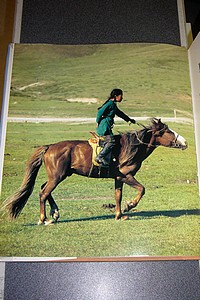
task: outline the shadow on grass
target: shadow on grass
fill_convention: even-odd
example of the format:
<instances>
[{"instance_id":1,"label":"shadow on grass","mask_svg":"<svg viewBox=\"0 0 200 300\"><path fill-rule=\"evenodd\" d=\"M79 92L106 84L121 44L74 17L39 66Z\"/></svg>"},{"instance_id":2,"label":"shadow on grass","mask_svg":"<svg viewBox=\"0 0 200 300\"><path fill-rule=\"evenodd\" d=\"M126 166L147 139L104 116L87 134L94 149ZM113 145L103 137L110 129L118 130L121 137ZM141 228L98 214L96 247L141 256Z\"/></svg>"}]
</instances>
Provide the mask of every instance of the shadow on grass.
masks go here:
<instances>
[{"instance_id":1,"label":"shadow on grass","mask_svg":"<svg viewBox=\"0 0 200 300\"><path fill-rule=\"evenodd\" d=\"M192 215L200 215L200 209L195 209L191 210L180 210L166 211L168 210L162 211L137 211L123 214L131 217L149 218L160 217L158 216L172 217L174 218L183 216ZM80 218L68 220L61 220L57 222L62 223L64 223L80 221L88 221L93 220L93 221L97 220L114 219L115 217L115 215L105 215L103 216L96 216L92 217Z\"/></svg>"},{"instance_id":2,"label":"shadow on grass","mask_svg":"<svg viewBox=\"0 0 200 300\"><path fill-rule=\"evenodd\" d=\"M132 219L133 221L135 216L136 217L138 218L136 220L144 218L143 219L158 217L162 217L162 216L166 217L170 217L174 218L183 216L200 215L200 209L194 209L192 210L176 210L170 211L172 210L154 211L136 211L124 214L125 216L132 217ZM93 216L89 217L77 218L65 220L59 220L57 223L57 224L62 223L67 223L83 221L93 221L102 220L115 219L115 214L111 215L109 215ZM27 224L23 226L35 226L38 224Z\"/></svg>"}]
</instances>

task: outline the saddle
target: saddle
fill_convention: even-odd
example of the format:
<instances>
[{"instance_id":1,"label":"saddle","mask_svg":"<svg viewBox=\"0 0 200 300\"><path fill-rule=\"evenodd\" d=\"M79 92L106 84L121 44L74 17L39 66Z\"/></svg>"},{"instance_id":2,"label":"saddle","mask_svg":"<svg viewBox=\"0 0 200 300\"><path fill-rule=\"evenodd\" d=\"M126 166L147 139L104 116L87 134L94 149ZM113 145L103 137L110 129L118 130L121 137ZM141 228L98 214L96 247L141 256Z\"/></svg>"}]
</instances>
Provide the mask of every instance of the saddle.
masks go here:
<instances>
[{"instance_id":1,"label":"saddle","mask_svg":"<svg viewBox=\"0 0 200 300\"><path fill-rule=\"evenodd\" d=\"M93 165L98 166L100 165L96 162L95 158L99 155L99 154L103 148L103 145L101 145L104 139L102 138L104 137L99 137L96 133L92 132L90 132L93 136L93 138L90 138L88 141L88 142L92 148L93 150L92 157L92 161Z\"/></svg>"}]
</instances>

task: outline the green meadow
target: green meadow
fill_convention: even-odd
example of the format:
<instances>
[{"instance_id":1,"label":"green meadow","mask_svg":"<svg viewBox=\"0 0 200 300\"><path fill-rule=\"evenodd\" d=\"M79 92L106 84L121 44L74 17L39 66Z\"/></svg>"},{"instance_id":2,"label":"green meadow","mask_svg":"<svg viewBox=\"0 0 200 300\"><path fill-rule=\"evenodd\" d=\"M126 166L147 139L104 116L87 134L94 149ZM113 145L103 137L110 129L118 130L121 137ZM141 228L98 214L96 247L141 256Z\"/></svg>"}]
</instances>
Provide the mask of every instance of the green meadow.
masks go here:
<instances>
[{"instance_id":1,"label":"green meadow","mask_svg":"<svg viewBox=\"0 0 200 300\"><path fill-rule=\"evenodd\" d=\"M47 180L44 165L40 169L33 192L31 196L18 219L10 222L6 214L0 214L0 256L75 257L136 256L140 255L159 256L200 256L199 208L194 131L192 123L168 123L169 127L185 137L189 145L188 149L184 151L160 147L144 162L135 178L146 187L146 193L135 210L129 212L127 221L115 221L115 211L103 209L103 204L114 203L114 183L112 179L94 179L73 175L61 183L52 194L59 207L61 216L57 225L45 226L38 226L39 214L39 196L40 186ZM9 116L38 117L95 117L97 108L107 97L114 86L124 89L124 100L119 107L132 117L154 116L173 117L175 109L180 117L192 117L192 110L186 49L169 45L126 44L122 45L55 46L41 45L16 45L13 69L11 93L9 108ZM10 122L7 126L7 130L1 199L1 203L20 186L27 160L32 153L34 146L53 143L67 139L89 139L90 135L89 131L95 131L95 124L58 123L18 123ZM124 121L115 123L114 132L141 129L136 125L128 126ZM123 203L135 197L136 191L124 185L123 196ZM68 102L69 98L98 98L97 103Z\"/></svg>"},{"instance_id":2,"label":"green meadow","mask_svg":"<svg viewBox=\"0 0 200 300\"><path fill-rule=\"evenodd\" d=\"M106 100L111 90L117 87L121 88L124 92L124 101L120 106L123 110L133 116L162 116L173 117L175 108L178 112L178 116L186 116L192 112L188 64L186 50L183 48L169 45L149 44L120 44L117 45L60 46L44 45L16 45L13 69L12 83L9 113L10 116L65 117L95 117L97 106ZM97 98L99 103L90 104L69 102L67 99L73 98Z\"/></svg>"}]
</instances>

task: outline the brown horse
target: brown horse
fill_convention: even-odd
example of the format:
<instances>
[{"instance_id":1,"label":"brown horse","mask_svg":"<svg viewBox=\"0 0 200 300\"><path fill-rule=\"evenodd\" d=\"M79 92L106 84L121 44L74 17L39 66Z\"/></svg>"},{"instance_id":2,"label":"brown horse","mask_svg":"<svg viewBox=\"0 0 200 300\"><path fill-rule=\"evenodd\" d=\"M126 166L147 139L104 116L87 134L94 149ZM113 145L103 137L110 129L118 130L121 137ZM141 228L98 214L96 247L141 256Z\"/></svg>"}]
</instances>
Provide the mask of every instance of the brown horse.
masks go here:
<instances>
[{"instance_id":1,"label":"brown horse","mask_svg":"<svg viewBox=\"0 0 200 300\"><path fill-rule=\"evenodd\" d=\"M43 161L45 165L48 177L48 181L43 184L39 193L40 199L40 215L39 224L47 224L58 221L59 215L59 209L52 196L52 192L60 182L74 173L80 175L95 178L99 178L99 167L92 164L92 148L86 140L74 140L70 141L62 141L57 143L39 147L35 150L28 163L22 184L19 190L5 201L3 206L8 210L12 219L16 218L22 210L32 192L39 169ZM187 143L185 139L172 130L159 119L153 118L151 125L140 130L121 134L115 136L116 141L116 145L113 151L113 155L116 159L110 169L109 177L115 179L116 219L120 219L122 215L121 205L123 184L125 183L133 188L137 189L138 193L134 199L126 204L125 211L127 212L136 206L144 194L145 189L134 177L137 172L140 168L143 161L160 145L173 148L178 148L183 150L187 148ZM48 199L51 209L50 214L54 220L48 220L46 214L46 202Z\"/></svg>"}]
</instances>

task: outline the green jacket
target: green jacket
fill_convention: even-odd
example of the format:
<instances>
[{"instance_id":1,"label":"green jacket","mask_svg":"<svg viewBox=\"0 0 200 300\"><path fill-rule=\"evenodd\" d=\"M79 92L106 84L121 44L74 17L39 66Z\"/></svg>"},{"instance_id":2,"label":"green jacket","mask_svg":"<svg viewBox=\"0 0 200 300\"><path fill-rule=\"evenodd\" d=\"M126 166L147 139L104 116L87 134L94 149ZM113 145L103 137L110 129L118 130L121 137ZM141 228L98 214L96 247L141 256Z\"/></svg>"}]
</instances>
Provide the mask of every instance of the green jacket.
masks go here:
<instances>
[{"instance_id":1,"label":"green jacket","mask_svg":"<svg viewBox=\"0 0 200 300\"><path fill-rule=\"evenodd\" d=\"M112 130L113 125L114 123L114 119L115 115L116 115L126 121L131 121L131 119L124 113L119 109L114 101L110 100L109 100L103 104L101 108L98 110L96 118L96 122L98 123L97 131L98 135L102 136L107 135L113 135Z\"/></svg>"}]
</instances>

